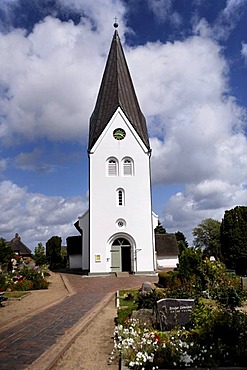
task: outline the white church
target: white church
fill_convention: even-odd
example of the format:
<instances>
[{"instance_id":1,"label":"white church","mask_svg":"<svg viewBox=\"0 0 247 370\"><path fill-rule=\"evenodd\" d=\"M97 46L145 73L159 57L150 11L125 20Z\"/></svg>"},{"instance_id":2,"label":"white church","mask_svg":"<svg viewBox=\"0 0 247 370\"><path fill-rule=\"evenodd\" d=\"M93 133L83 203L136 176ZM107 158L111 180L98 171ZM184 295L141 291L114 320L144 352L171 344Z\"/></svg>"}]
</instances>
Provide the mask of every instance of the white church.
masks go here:
<instances>
[{"instance_id":1,"label":"white church","mask_svg":"<svg viewBox=\"0 0 247 370\"><path fill-rule=\"evenodd\" d=\"M134 273L153 273L157 266L154 229L158 224L158 217L152 211L150 165L151 151L145 118L140 108L117 30L115 30L95 107L90 119L90 124L88 146L89 168L89 209L80 217L75 225L81 236L66 238L70 264L70 268L79 268L92 274L127 272Z\"/></svg>"}]
</instances>

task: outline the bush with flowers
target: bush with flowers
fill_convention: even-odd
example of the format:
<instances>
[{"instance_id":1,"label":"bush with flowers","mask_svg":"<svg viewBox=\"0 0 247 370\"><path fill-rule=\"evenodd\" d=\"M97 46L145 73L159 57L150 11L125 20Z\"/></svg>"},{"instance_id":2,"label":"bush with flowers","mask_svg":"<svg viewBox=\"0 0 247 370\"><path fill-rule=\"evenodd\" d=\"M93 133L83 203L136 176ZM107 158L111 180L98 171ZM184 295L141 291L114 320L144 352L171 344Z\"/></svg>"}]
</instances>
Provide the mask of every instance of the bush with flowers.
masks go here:
<instances>
[{"instance_id":1,"label":"bush with flowers","mask_svg":"<svg viewBox=\"0 0 247 370\"><path fill-rule=\"evenodd\" d=\"M111 360L118 352L127 367L134 370L153 369L170 369L206 367L216 368L220 366L246 366L247 352L246 341L247 343L247 317L246 313L240 311L232 310L227 311L215 309L211 310L200 305L193 315L191 326L189 329L178 327L168 332L161 332L153 328L134 319L127 320L124 326L120 324L115 328L115 342L114 349Z\"/></svg>"},{"instance_id":2,"label":"bush with flowers","mask_svg":"<svg viewBox=\"0 0 247 370\"><path fill-rule=\"evenodd\" d=\"M212 262L208 259L203 259L202 255L196 251L189 251L188 256L184 255L180 267L177 271L161 275L159 282L164 284L164 290L159 289L144 297L139 295L133 305L137 304L138 309L145 306L155 311L155 305L157 300L162 297L187 298L195 298L196 304L191 316L191 321L187 327L174 327L171 331L161 332L159 328L159 321L153 327L141 323L134 319L121 320L115 330L115 356L118 352L127 367L134 370L159 369L199 368L197 367L212 368L238 366L247 366L247 313L236 308L241 306L246 296L241 286L240 278L227 272L225 266L220 262ZM210 298L213 305L204 305L205 297ZM190 275L185 271L189 267ZM131 317L130 311L127 316Z\"/></svg>"},{"instance_id":3,"label":"bush with flowers","mask_svg":"<svg viewBox=\"0 0 247 370\"><path fill-rule=\"evenodd\" d=\"M49 283L45 278L45 273L38 267L29 268L26 264L22 269L16 269L14 272L6 274L2 273L0 275L0 290L5 291L5 290L10 291L25 291L43 289L48 289Z\"/></svg>"},{"instance_id":4,"label":"bush with flowers","mask_svg":"<svg viewBox=\"0 0 247 370\"><path fill-rule=\"evenodd\" d=\"M138 320L134 319L129 319L131 320L126 320L125 325L120 324L115 328L114 337L114 349L113 353L118 352L124 360L127 366L131 369L153 369L153 362L155 353L158 347L158 338L153 329L145 324L141 324Z\"/></svg>"}]
</instances>

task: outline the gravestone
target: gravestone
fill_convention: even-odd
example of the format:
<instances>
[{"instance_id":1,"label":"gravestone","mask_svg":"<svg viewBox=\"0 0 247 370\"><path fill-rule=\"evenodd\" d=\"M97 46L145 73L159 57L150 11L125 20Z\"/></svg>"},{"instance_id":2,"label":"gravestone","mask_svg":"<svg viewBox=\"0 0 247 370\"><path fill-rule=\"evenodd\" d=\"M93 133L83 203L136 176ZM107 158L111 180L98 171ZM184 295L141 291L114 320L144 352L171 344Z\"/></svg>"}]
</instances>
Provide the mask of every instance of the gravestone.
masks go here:
<instances>
[{"instance_id":1,"label":"gravestone","mask_svg":"<svg viewBox=\"0 0 247 370\"><path fill-rule=\"evenodd\" d=\"M157 302L158 315L160 324L161 331L170 330L176 326L186 326L190 322L191 318L191 313L195 305L194 299L183 299L165 298L167 299L162 299Z\"/></svg>"},{"instance_id":2,"label":"gravestone","mask_svg":"<svg viewBox=\"0 0 247 370\"><path fill-rule=\"evenodd\" d=\"M141 293L145 293L144 294L148 293L152 291L152 284L149 282L147 281L142 284Z\"/></svg>"}]
</instances>

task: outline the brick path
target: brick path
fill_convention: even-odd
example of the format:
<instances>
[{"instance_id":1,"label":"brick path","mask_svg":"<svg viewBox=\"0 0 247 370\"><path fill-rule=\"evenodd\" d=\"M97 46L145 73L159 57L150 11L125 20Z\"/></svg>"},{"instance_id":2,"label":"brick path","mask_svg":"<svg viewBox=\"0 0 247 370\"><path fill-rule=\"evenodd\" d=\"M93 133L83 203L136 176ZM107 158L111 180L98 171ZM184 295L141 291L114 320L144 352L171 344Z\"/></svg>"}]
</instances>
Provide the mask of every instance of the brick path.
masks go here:
<instances>
[{"instance_id":1,"label":"brick path","mask_svg":"<svg viewBox=\"0 0 247 370\"><path fill-rule=\"evenodd\" d=\"M40 313L36 314L11 328L0 333L0 369L2 370L18 368L18 370L24 369L29 366L62 337L64 333L78 323L81 318L92 309L104 298L106 294L119 290L140 287L144 281L157 282L157 277L151 276L136 276L122 277L118 278L113 275L97 277L88 277L77 275L65 274L69 282L76 292L74 295L66 297L63 301L46 309Z\"/></svg>"}]
</instances>

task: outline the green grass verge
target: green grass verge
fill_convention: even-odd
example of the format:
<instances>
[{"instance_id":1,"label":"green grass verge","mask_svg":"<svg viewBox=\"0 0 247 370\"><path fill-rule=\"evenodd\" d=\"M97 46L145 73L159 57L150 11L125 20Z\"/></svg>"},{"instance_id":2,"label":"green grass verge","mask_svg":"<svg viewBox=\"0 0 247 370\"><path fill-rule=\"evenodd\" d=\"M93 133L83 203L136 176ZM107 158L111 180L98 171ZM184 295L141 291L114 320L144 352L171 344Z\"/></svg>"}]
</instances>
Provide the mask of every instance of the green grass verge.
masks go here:
<instances>
[{"instance_id":1,"label":"green grass verge","mask_svg":"<svg viewBox=\"0 0 247 370\"><path fill-rule=\"evenodd\" d=\"M10 292L4 292L3 297L11 299L13 298L14 299L18 299L24 297L25 295L29 295L30 293L26 291L14 291Z\"/></svg>"},{"instance_id":2,"label":"green grass verge","mask_svg":"<svg viewBox=\"0 0 247 370\"><path fill-rule=\"evenodd\" d=\"M119 307L129 307L134 309L136 305L135 306L135 301L137 297L138 293L138 290L120 290L119 293ZM130 295L134 297L128 300L128 294L130 297Z\"/></svg>"},{"instance_id":3,"label":"green grass verge","mask_svg":"<svg viewBox=\"0 0 247 370\"><path fill-rule=\"evenodd\" d=\"M116 323L119 324L123 324L127 318L131 316L132 311L136 309L137 307L136 299L138 294L138 290L120 290L119 293L119 308L117 314Z\"/></svg>"}]
</instances>

